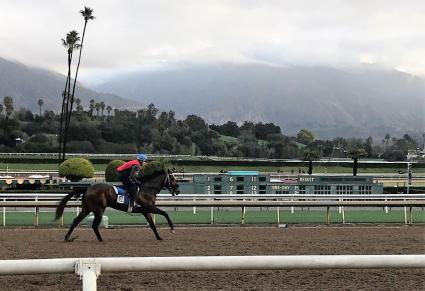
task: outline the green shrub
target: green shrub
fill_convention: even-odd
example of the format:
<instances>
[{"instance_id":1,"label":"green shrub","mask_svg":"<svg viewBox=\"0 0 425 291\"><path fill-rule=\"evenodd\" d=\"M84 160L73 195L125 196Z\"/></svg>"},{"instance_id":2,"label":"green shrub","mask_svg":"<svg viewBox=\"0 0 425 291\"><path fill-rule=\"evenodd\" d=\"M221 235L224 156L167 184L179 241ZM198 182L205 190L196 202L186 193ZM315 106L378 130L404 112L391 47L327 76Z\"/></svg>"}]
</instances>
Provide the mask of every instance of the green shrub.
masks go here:
<instances>
[{"instance_id":1,"label":"green shrub","mask_svg":"<svg viewBox=\"0 0 425 291\"><path fill-rule=\"evenodd\" d=\"M105 171L105 180L108 182L118 182L120 181L117 173L116 170L117 167L125 163L123 160L113 160L107 164Z\"/></svg>"},{"instance_id":2,"label":"green shrub","mask_svg":"<svg viewBox=\"0 0 425 291\"><path fill-rule=\"evenodd\" d=\"M61 164L59 168L59 176L65 177L73 182L77 182L84 178L92 178L94 175L94 168L90 161L82 158L72 158L68 159Z\"/></svg>"}]
</instances>

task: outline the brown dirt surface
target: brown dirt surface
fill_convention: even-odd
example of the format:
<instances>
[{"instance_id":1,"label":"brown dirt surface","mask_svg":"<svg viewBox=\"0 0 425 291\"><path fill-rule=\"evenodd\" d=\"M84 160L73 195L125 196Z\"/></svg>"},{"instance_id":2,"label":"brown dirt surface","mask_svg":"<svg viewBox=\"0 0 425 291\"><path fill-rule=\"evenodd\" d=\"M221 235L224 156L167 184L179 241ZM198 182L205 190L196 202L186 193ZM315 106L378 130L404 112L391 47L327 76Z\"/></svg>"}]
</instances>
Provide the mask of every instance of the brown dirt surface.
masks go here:
<instances>
[{"instance_id":1,"label":"brown dirt surface","mask_svg":"<svg viewBox=\"0 0 425 291\"><path fill-rule=\"evenodd\" d=\"M0 229L0 259L21 259L44 258L132 256L196 256L209 255L213 256L238 255L312 255L373 254L425 254L425 228L421 226L399 226L331 227L320 226L316 227L291 227L287 228L267 227L200 227L176 228L176 234L169 233L164 227L159 229L164 241L156 241L152 232L145 227L135 228L101 229L105 242L98 243L91 229L77 228L73 234L79 237L72 243L62 242L66 229ZM152 272L128 273L104 273L98 277L98 290L425 290L425 269L396 269L380 270L294 270L278 271ZM40 275L0 276L0 290L81 290L81 282L75 274L51 275Z\"/></svg>"}]
</instances>

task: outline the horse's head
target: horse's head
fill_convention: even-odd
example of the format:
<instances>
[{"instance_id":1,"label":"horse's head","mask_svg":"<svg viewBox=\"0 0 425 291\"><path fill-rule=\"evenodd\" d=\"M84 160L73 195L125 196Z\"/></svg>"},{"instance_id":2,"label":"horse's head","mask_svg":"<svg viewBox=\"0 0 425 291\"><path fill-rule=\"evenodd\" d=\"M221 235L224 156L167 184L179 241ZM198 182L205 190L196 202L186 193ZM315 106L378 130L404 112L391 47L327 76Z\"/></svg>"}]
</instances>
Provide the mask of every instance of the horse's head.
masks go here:
<instances>
[{"instance_id":1,"label":"horse's head","mask_svg":"<svg viewBox=\"0 0 425 291\"><path fill-rule=\"evenodd\" d=\"M167 176L164 182L164 188L168 189L170 193L174 196L180 194L179 186L176 179L170 170L168 169L166 173L167 175Z\"/></svg>"}]
</instances>

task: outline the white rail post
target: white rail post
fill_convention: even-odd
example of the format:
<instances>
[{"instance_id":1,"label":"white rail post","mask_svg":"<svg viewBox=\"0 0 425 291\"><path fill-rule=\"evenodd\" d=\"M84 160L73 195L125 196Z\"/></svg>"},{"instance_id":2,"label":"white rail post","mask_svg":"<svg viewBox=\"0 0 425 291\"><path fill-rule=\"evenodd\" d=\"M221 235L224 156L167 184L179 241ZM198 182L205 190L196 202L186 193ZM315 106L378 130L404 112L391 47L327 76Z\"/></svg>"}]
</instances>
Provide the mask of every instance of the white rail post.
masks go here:
<instances>
[{"instance_id":1,"label":"white rail post","mask_svg":"<svg viewBox=\"0 0 425 291\"><path fill-rule=\"evenodd\" d=\"M280 221L280 208L278 205L277 210L277 223L279 227ZM277 202L279 202L279 199L277 199Z\"/></svg>"},{"instance_id":2,"label":"white rail post","mask_svg":"<svg viewBox=\"0 0 425 291\"><path fill-rule=\"evenodd\" d=\"M210 223L213 224L214 224L214 210L212 206L210 209Z\"/></svg>"},{"instance_id":3,"label":"white rail post","mask_svg":"<svg viewBox=\"0 0 425 291\"><path fill-rule=\"evenodd\" d=\"M34 209L34 226L36 226L37 228L38 224L38 208L37 205ZM35 202L39 201L38 200L38 194L35 198Z\"/></svg>"},{"instance_id":4,"label":"white rail post","mask_svg":"<svg viewBox=\"0 0 425 291\"><path fill-rule=\"evenodd\" d=\"M193 209L193 214L196 215L196 206L194 206ZM196 200L194 197L193 201L195 202Z\"/></svg>"},{"instance_id":5,"label":"white rail post","mask_svg":"<svg viewBox=\"0 0 425 291\"><path fill-rule=\"evenodd\" d=\"M78 216L80 211L79 206L77 206L76 209L76 215ZM77 198L77 203L79 200L79 198Z\"/></svg>"},{"instance_id":6,"label":"white rail post","mask_svg":"<svg viewBox=\"0 0 425 291\"><path fill-rule=\"evenodd\" d=\"M3 207L3 227L7 226L6 225L6 207ZM6 199L6 198L4 198L3 200L5 203Z\"/></svg>"},{"instance_id":7,"label":"white rail post","mask_svg":"<svg viewBox=\"0 0 425 291\"><path fill-rule=\"evenodd\" d=\"M385 206L385 213L388 214L388 206ZM385 199L386 203L388 200L386 196Z\"/></svg>"},{"instance_id":8,"label":"white rail post","mask_svg":"<svg viewBox=\"0 0 425 291\"><path fill-rule=\"evenodd\" d=\"M76 263L75 268L75 273L81 277L79 278L83 281L82 283L83 287L82 290L85 291L96 291L97 289L97 278L100 274L101 268L100 264L96 263L96 259L81 259Z\"/></svg>"},{"instance_id":9,"label":"white rail post","mask_svg":"<svg viewBox=\"0 0 425 291\"><path fill-rule=\"evenodd\" d=\"M246 207L243 206L241 210L241 225L244 225L245 223ZM245 198L242 200L245 201Z\"/></svg>"},{"instance_id":10,"label":"white rail post","mask_svg":"<svg viewBox=\"0 0 425 291\"><path fill-rule=\"evenodd\" d=\"M331 207L327 206L326 217L326 225L329 225L330 223L330 208Z\"/></svg>"},{"instance_id":11,"label":"white rail post","mask_svg":"<svg viewBox=\"0 0 425 291\"><path fill-rule=\"evenodd\" d=\"M407 224L408 224L407 217L407 208L408 207L404 206L404 223ZM406 202L406 199L404 199L404 202Z\"/></svg>"},{"instance_id":12,"label":"white rail post","mask_svg":"<svg viewBox=\"0 0 425 291\"><path fill-rule=\"evenodd\" d=\"M342 206L339 206L339 214L343 213L342 212ZM342 199L339 199L339 201L342 201Z\"/></svg>"},{"instance_id":13,"label":"white rail post","mask_svg":"<svg viewBox=\"0 0 425 291\"><path fill-rule=\"evenodd\" d=\"M291 206L291 214L294 214L294 206ZM291 202L295 201L293 200L295 199L291 198Z\"/></svg>"}]
</instances>

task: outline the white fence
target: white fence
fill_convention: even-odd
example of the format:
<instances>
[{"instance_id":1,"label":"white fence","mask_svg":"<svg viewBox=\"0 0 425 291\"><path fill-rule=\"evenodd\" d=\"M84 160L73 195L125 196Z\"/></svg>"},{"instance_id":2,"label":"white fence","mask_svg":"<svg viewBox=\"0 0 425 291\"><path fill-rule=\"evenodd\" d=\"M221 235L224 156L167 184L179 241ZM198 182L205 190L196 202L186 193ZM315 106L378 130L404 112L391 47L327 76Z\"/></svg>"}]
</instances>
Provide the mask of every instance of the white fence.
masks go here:
<instances>
[{"instance_id":1,"label":"white fence","mask_svg":"<svg viewBox=\"0 0 425 291\"><path fill-rule=\"evenodd\" d=\"M12 260L0 260L0 275L44 274L73 273L79 275L82 281L84 291L97 289L97 278L101 273L110 272L134 272L157 271L212 271L235 270L282 270L305 269L358 269L425 268L425 255L417 254L413 255L315 255L293 256L210 256L188 257L136 257L126 258L122 257L110 258L76 258L54 259Z\"/></svg>"},{"instance_id":2,"label":"white fence","mask_svg":"<svg viewBox=\"0 0 425 291\"><path fill-rule=\"evenodd\" d=\"M173 196L160 194L157 201L157 205L161 207L192 207L195 215L197 207L210 207L210 223L214 225L214 207L224 207L241 208L241 224L245 223L246 207L257 207L276 208L276 214L277 224L281 223L280 214L280 209L283 207L291 208L291 213L294 213L294 207L326 207L326 224L330 224L330 211L331 207L337 207L342 216L342 223L345 223L345 207L383 207L385 212L388 213L388 207L404 207L404 224L413 224L413 217L412 213L414 207L425 207L425 194L373 194L369 195L349 194L344 195L342 194L320 195L314 194L298 195L286 194L247 194L243 195L227 194L214 195L210 194L184 194L177 196ZM43 194L41 193L22 194L0 193L0 207L3 207L3 226L6 226L6 207L30 208L34 208L34 225L38 226L40 208L53 208L57 207L59 200L66 194L60 193ZM71 200L66 207L77 207L77 212L82 203L77 200Z\"/></svg>"}]
</instances>

